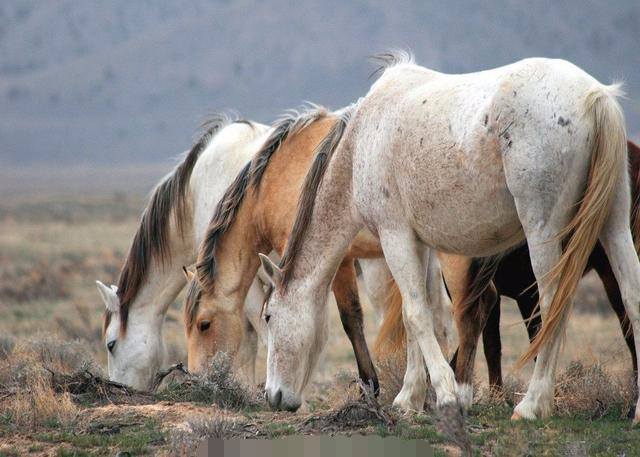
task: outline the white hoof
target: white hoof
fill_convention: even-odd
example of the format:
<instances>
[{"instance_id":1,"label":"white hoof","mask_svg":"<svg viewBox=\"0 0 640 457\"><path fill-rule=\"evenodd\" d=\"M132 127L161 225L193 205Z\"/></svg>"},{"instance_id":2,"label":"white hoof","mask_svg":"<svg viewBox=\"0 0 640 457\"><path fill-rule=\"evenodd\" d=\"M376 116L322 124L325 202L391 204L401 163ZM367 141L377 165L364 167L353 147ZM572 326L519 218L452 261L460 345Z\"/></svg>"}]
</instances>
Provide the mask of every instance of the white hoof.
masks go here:
<instances>
[{"instance_id":1,"label":"white hoof","mask_svg":"<svg viewBox=\"0 0 640 457\"><path fill-rule=\"evenodd\" d=\"M414 412L422 412L424 408L425 395L422 395L422 399L419 399L420 395L412 395L408 393L403 389L396 397L393 402L393 407L396 408L405 413Z\"/></svg>"},{"instance_id":2,"label":"white hoof","mask_svg":"<svg viewBox=\"0 0 640 457\"><path fill-rule=\"evenodd\" d=\"M553 407L553 402L551 401L544 402L540 401L536 404L535 402L528 400L526 396L515 408L512 416L512 420L517 420L524 419L528 420L543 419L551 415Z\"/></svg>"}]
</instances>

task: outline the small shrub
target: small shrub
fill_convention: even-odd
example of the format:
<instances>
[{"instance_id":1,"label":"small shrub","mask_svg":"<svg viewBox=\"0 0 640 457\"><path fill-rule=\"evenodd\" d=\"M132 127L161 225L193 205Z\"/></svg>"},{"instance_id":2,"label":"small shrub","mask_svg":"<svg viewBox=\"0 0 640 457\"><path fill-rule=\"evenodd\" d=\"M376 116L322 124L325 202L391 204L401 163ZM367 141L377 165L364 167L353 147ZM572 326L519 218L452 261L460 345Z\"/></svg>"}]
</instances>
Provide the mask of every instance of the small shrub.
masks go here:
<instances>
[{"instance_id":1,"label":"small shrub","mask_svg":"<svg viewBox=\"0 0 640 457\"><path fill-rule=\"evenodd\" d=\"M201 442L207 439L212 438L228 439L234 436L235 422L230 421L223 416L213 416L215 417L205 419L199 418L188 422L186 429L180 429L173 432L170 438L170 443L171 455L178 456L186 456L195 455L197 447Z\"/></svg>"},{"instance_id":2,"label":"small shrub","mask_svg":"<svg viewBox=\"0 0 640 457\"><path fill-rule=\"evenodd\" d=\"M42 378L28 388L18 390L1 405L2 413L7 415L15 424L25 426L36 426L41 425L52 426L56 425L67 426L73 423L78 413L78 409L68 393L58 393Z\"/></svg>"},{"instance_id":3,"label":"small shrub","mask_svg":"<svg viewBox=\"0 0 640 457\"><path fill-rule=\"evenodd\" d=\"M57 315L55 319L64 336L69 340L82 340L88 342L102 341L102 331L100 325L91 325L92 320L92 310L87 306L76 305L73 315L73 320L68 316L62 317Z\"/></svg>"},{"instance_id":4,"label":"small shrub","mask_svg":"<svg viewBox=\"0 0 640 457\"><path fill-rule=\"evenodd\" d=\"M23 303L39 299L60 299L69 297L69 291L66 285L66 275L65 266L59 262L50 262L41 260L34 264L28 265L20 265L9 262L4 263L0 271L0 299L8 300Z\"/></svg>"},{"instance_id":5,"label":"small shrub","mask_svg":"<svg viewBox=\"0 0 640 457\"><path fill-rule=\"evenodd\" d=\"M0 415L5 416L18 425L32 426L57 424L68 425L75 419L78 411L69 393L55 383L56 375L70 375L90 367L95 368L80 344L76 342L63 342L53 338L45 337L16 344L4 358L0 358L0 393L4 393L6 397L0 405Z\"/></svg>"},{"instance_id":6,"label":"small shrub","mask_svg":"<svg viewBox=\"0 0 640 457\"><path fill-rule=\"evenodd\" d=\"M579 362L572 362L562 374L558 377L555 388L555 404L557 414L577 416L594 419L612 412L625 413L633 398L633 392L619 380L612 378L600 364L585 366Z\"/></svg>"},{"instance_id":7,"label":"small shrub","mask_svg":"<svg viewBox=\"0 0 640 457\"><path fill-rule=\"evenodd\" d=\"M202 403L215 404L226 409L239 409L256 406L260 403L259 396L256 391L239 381L233 371L231 362L227 354L218 353L212 360L208 370L201 375L193 375L182 381L169 383L166 389L159 394L159 398L174 401L190 401Z\"/></svg>"},{"instance_id":8,"label":"small shrub","mask_svg":"<svg viewBox=\"0 0 640 457\"><path fill-rule=\"evenodd\" d=\"M0 336L0 360L5 359L10 355L13 350L15 346L15 338L10 336Z\"/></svg>"},{"instance_id":9,"label":"small shrub","mask_svg":"<svg viewBox=\"0 0 640 457\"><path fill-rule=\"evenodd\" d=\"M377 364L377 370L380 382L380 390L379 400L382 404L386 404L390 405L401 389L403 384L406 367L405 357L399 357L389 356L381 359Z\"/></svg>"}]
</instances>

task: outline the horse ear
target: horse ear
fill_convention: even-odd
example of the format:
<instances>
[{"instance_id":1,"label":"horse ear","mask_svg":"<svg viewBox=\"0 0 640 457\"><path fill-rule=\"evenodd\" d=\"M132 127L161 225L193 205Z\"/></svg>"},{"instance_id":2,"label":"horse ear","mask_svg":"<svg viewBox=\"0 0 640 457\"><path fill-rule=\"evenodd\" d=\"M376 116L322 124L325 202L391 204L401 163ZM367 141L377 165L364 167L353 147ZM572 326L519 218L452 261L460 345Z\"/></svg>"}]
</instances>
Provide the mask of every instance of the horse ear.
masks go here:
<instances>
[{"instance_id":1,"label":"horse ear","mask_svg":"<svg viewBox=\"0 0 640 457\"><path fill-rule=\"evenodd\" d=\"M194 276L194 272L188 269L186 266L182 266L182 270L185 277L188 282L191 282Z\"/></svg>"},{"instance_id":2,"label":"horse ear","mask_svg":"<svg viewBox=\"0 0 640 457\"><path fill-rule=\"evenodd\" d=\"M119 311L119 300L117 294L117 287L115 286L108 287L97 279L96 283L98 291L108 311L115 313Z\"/></svg>"},{"instance_id":3,"label":"horse ear","mask_svg":"<svg viewBox=\"0 0 640 457\"><path fill-rule=\"evenodd\" d=\"M275 287L277 283L281 281L282 275L282 270L267 256L259 252L259 256L261 263L262 268L267 278L271 284Z\"/></svg>"}]
</instances>

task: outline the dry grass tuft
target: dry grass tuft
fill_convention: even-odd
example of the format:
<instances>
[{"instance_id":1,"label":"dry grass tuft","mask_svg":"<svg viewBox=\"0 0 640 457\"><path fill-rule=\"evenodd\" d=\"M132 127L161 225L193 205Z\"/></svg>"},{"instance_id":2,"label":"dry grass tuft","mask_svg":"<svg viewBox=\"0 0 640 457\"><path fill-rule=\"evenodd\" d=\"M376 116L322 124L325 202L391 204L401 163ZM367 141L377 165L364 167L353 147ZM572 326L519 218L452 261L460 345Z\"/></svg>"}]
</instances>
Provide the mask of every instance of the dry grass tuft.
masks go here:
<instances>
[{"instance_id":1,"label":"dry grass tuft","mask_svg":"<svg viewBox=\"0 0 640 457\"><path fill-rule=\"evenodd\" d=\"M11 354L15 346L15 337L5 335L0 337L0 360L5 359Z\"/></svg>"},{"instance_id":2,"label":"dry grass tuft","mask_svg":"<svg viewBox=\"0 0 640 457\"><path fill-rule=\"evenodd\" d=\"M69 425L75 420L78 410L69 393L57 388L52 377L53 372L72 373L89 364L79 344L65 343L49 338L17 343L0 361L0 413L16 424L26 426L49 425Z\"/></svg>"},{"instance_id":3,"label":"dry grass tuft","mask_svg":"<svg viewBox=\"0 0 640 457\"><path fill-rule=\"evenodd\" d=\"M393 414L387 408L380 405L375 395L371 386L366 386L362 381L358 381L359 392L363 393L354 400L349 394L341 406L332 408L328 413L311 416L307 419L298 427L298 431L304 433L310 433L319 430L324 434L333 434L348 430L359 429L374 424L380 424L384 425L389 429L394 429L396 425L397 421Z\"/></svg>"},{"instance_id":4,"label":"dry grass tuft","mask_svg":"<svg viewBox=\"0 0 640 457\"><path fill-rule=\"evenodd\" d=\"M402 388L406 366L405 357L386 356L377 362L376 367L380 382L380 388L379 401L385 405L390 405Z\"/></svg>"},{"instance_id":5,"label":"dry grass tuft","mask_svg":"<svg viewBox=\"0 0 640 457\"><path fill-rule=\"evenodd\" d=\"M170 451L172 456L188 456L195 455L198 444L203 441L210 438L228 439L233 437L236 426L235 422L228 419L223 415L217 415L210 418L199 418L189 421L186 428L175 430L170 437Z\"/></svg>"},{"instance_id":6,"label":"dry grass tuft","mask_svg":"<svg viewBox=\"0 0 640 457\"><path fill-rule=\"evenodd\" d=\"M572 362L558 378L555 388L555 405L557 413L563 415L577 416L589 419L595 419L611 413L626 413L632 403L634 396L633 386L623 382L619 379L615 379L598 363L586 366L579 362Z\"/></svg>"},{"instance_id":7,"label":"dry grass tuft","mask_svg":"<svg viewBox=\"0 0 640 457\"><path fill-rule=\"evenodd\" d=\"M96 312L87 306L75 305L73 310L74 318L56 316L55 320L66 340L82 340L90 343L98 341L102 341L102 330L100 325L89 325L93 320L93 315L91 314Z\"/></svg>"},{"instance_id":8,"label":"dry grass tuft","mask_svg":"<svg viewBox=\"0 0 640 457\"><path fill-rule=\"evenodd\" d=\"M257 406L261 403L260 396L257 391L241 382L236 376L233 370L231 361L228 355L224 353L218 353L212 360L208 370L201 375L191 375L181 381L169 383L165 390L159 393L160 398L172 401L190 401L204 403L215 404L223 408L236 410L244 408Z\"/></svg>"},{"instance_id":9,"label":"dry grass tuft","mask_svg":"<svg viewBox=\"0 0 640 457\"><path fill-rule=\"evenodd\" d=\"M79 410L67 392L57 394L45 379L38 379L28 388L19 390L0 404L0 413L6 415L13 423L23 426L36 426L40 425L55 426L69 426L74 422Z\"/></svg>"},{"instance_id":10,"label":"dry grass tuft","mask_svg":"<svg viewBox=\"0 0 640 457\"><path fill-rule=\"evenodd\" d=\"M507 404L512 406L518 403L523 397L526 390L526 385L522 380L511 375L507 375L503 380L503 386L502 390L494 389L483 383L474 383L474 403L486 406L497 406Z\"/></svg>"},{"instance_id":11,"label":"dry grass tuft","mask_svg":"<svg viewBox=\"0 0 640 457\"><path fill-rule=\"evenodd\" d=\"M26 265L20 265L13 262L2 262L0 269L0 299L23 303L39 299L63 299L69 297L69 291L66 285L66 278L69 266L63 262L48 262L43 259L34 264Z\"/></svg>"}]
</instances>

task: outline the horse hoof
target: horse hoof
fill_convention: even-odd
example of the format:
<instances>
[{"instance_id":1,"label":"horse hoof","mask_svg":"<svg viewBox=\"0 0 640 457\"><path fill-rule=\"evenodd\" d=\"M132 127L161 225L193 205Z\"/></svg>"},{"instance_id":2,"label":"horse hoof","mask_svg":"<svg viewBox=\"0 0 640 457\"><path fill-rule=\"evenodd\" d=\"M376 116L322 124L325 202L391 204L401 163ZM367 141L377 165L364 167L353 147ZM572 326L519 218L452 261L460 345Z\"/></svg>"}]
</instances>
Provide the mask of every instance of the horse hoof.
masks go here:
<instances>
[{"instance_id":1,"label":"horse hoof","mask_svg":"<svg viewBox=\"0 0 640 457\"><path fill-rule=\"evenodd\" d=\"M522 420L522 417L519 413L515 412L514 412L511 417L511 420L514 421Z\"/></svg>"}]
</instances>

